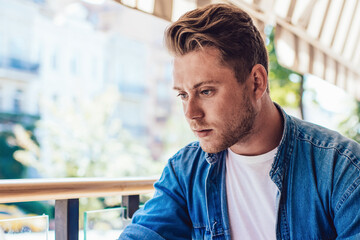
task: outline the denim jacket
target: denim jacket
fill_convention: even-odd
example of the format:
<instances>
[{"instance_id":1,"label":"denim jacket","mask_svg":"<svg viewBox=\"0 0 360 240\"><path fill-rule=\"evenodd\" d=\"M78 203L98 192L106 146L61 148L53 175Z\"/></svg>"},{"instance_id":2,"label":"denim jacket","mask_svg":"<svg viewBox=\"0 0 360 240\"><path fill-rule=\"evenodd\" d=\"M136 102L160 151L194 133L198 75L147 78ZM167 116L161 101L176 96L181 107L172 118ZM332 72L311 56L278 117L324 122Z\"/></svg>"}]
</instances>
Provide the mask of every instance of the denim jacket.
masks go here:
<instances>
[{"instance_id":1,"label":"denim jacket","mask_svg":"<svg viewBox=\"0 0 360 240\"><path fill-rule=\"evenodd\" d=\"M360 145L331 130L291 117L282 111L284 120L284 129L282 138L269 176L278 188L278 211L276 233L277 239L360 239ZM184 239L231 239L226 196L225 177L225 163L226 151L215 154L208 154L202 151L197 141L182 149L170 159L158 181L154 185L156 190L153 198L146 203L143 209L138 210L133 218L132 224L125 229L119 239L137 239L148 240L167 239L171 240Z\"/></svg>"}]
</instances>

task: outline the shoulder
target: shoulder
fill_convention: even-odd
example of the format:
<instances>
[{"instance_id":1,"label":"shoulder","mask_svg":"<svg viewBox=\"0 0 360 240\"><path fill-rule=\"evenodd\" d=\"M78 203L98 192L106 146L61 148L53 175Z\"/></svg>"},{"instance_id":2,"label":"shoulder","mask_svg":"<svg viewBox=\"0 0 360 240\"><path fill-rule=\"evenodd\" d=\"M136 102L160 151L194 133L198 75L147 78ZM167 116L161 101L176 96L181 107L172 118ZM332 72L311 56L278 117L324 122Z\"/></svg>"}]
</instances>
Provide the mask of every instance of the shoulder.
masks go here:
<instances>
[{"instance_id":1,"label":"shoulder","mask_svg":"<svg viewBox=\"0 0 360 240\"><path fill-rule=\"evenodd\" d=\"M184 147L177 152L174 156L169 159L169 164L173 167L175 172L185 174L191 174L191 172L196 171L197 168L203 166L204 164L207 165L206 157L206 153L202 150L198 141L189 144Z\"/></svg>"},{"instance_id":2,"label":"shoulder","mask_svg":"<svg viewBox=\"0 0 360 240\"><path fill-rule=\"evenodd\" d=\"M334 153L334 155L346 157L349 160L360 170L360 144L344 136L337 132L315 124L298 119L294 117L289 117L294 124L295 132L295 137L297 141L299 141L303 148L307 145L320 151L325 152L328 150Z\"/></svg>"},{"instance_id":3,"label":"shoulder","mask_svg":"<svg viewBox=\"0 0 360 240\"><path fill-rule=\"evenodd\" d=\"M292 214L300 219L302 217L314 217L302 213L301 208L312 208L316 214L315 224L324 224L319 222L319 216L324 216L331 225L335 226L338 237L343 238L343 236L354 236L359 233L357 226L359 226L360 218L358 213L360 193L360 145L354 141L344 136L339 133L328 129L296 118L291 116L286 116L286 121L285 136L283 143L285 147L282 152L289 166L287 186L288 194L292 197L293 203Z\"/></svg>"},{"instance_id":4,"label":"shoulder","mask_svg":"<svg viewBox=\"0 0 360 240\"><path fill-rule=\"evenodd\" d=\"M198 141L195 141L190 143L178 151L171 159L176 160L183 158L186 156L193 155L195 153L199 153L203 152Z\"/></svg>"},{"instance_id":5,"label":"shoulder","mask_svg":"<svg viewBox=\"0 0 360 240\"><path fill-rule=\"evenodd\" d=\"M319 192L323 192L323 196L332 196L331 202L336 212L348 203L351 203L352 199L360 197L360 144L346 137L335 131L289 116L289 127L294 135L293 140L287 139L294 142L293 153L293 169L301 169L299 175L303 179L311 175L316 179L322 179L315 184ZM310 173L307 175L303 173ZM329 191L329 185L331 190Z\"/></svg>"},{"instance_id":6,"label":"shoulder","mask_svg":"<svg viewBox=\"0 0 360 240\"><path fill-rule=\"evenodd\" d=\"M204 185L207 174L207 170L210 166L206 159L206 154L201 148L198 142L193 142L178 151L174 156L169 159L168 163L165 167L162 175L159 180L155 185L156 188L161 188L161 185L167 188L176 188L178 192L180 189L181 195L188 199L192 199L197 196L192 196L193 190L205 189Z\"/></svg>"}]
</instances>

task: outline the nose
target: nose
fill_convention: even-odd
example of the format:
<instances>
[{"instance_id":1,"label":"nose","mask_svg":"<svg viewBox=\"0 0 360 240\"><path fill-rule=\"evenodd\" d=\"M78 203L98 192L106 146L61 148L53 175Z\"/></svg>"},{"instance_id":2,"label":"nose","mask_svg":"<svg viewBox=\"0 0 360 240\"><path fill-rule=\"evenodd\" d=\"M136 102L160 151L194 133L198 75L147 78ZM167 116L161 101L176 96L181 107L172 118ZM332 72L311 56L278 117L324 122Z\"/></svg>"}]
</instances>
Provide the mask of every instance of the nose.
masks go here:
<instances>
[{"instance_id":1,"label":"nose","mask_svg":"<svg viewBox=\"0 0 360 240\"><path fill-rule=\"evenodd\" d=\"M195 98L189 98L187 101L183 102L183 108L185 116L188 120L202 118L204 115L204 113L201 106L200 105L199 101Z\"/></svg>"}]
</instances>

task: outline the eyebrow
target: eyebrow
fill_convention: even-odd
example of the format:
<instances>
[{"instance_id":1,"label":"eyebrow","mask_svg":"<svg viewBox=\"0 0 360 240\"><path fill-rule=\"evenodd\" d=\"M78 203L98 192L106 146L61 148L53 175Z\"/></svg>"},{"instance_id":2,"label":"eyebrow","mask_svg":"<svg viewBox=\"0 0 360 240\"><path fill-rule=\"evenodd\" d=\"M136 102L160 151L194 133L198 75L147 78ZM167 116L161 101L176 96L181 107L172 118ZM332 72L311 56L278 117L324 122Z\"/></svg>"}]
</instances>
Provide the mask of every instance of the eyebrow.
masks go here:
<instances>
[{"instance_id":1,"label":"eyebrow","mask_svg":"<svg viewBox=\"0 0 360 240\"><path fill-rule=\"evenodd\" d=\"M192 89L196 89L204 85L211 84L220 84L221 82L222 81L210 80L209 81L205 81L195 84L192 88ZM174 86L173 89L176 90L180 90L178 91L182 90L182 88Z\"/></svg>"}]
</instances>

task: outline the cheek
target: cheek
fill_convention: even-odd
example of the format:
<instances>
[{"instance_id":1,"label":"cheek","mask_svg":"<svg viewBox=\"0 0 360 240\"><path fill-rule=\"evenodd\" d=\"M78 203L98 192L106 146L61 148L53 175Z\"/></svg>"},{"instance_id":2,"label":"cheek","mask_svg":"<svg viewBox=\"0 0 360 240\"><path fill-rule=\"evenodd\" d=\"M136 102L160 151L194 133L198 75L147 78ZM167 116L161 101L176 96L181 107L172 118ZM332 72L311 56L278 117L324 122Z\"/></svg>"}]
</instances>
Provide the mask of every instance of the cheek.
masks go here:
<instances>
[{"instance_id":1,"label":"cheek","mask_svg":"<svg viewBox=\"0 0 360 240\"><path fill-rule=\"evenodd\" d=\"M230 94L224 94L226 95L218 99L218 101L213 102L211 105L217 112L225 114L228 114L232 112L234 107L235 107L237 99L236 96L228 95Z\"/></svg>"},{"instance_id":2,"label":"cheek","mask_svg":"<svg viewBox=\"0 0 360 240\"><path fill-rule=\"evenodd\" d=\"M207 112L206 110L207 116L207 118L221 123L222 122L226 121L226 119L232 115L232 106L222 101L220 102L214 102L208 105Z\"/></svg>"}]
</instances>

